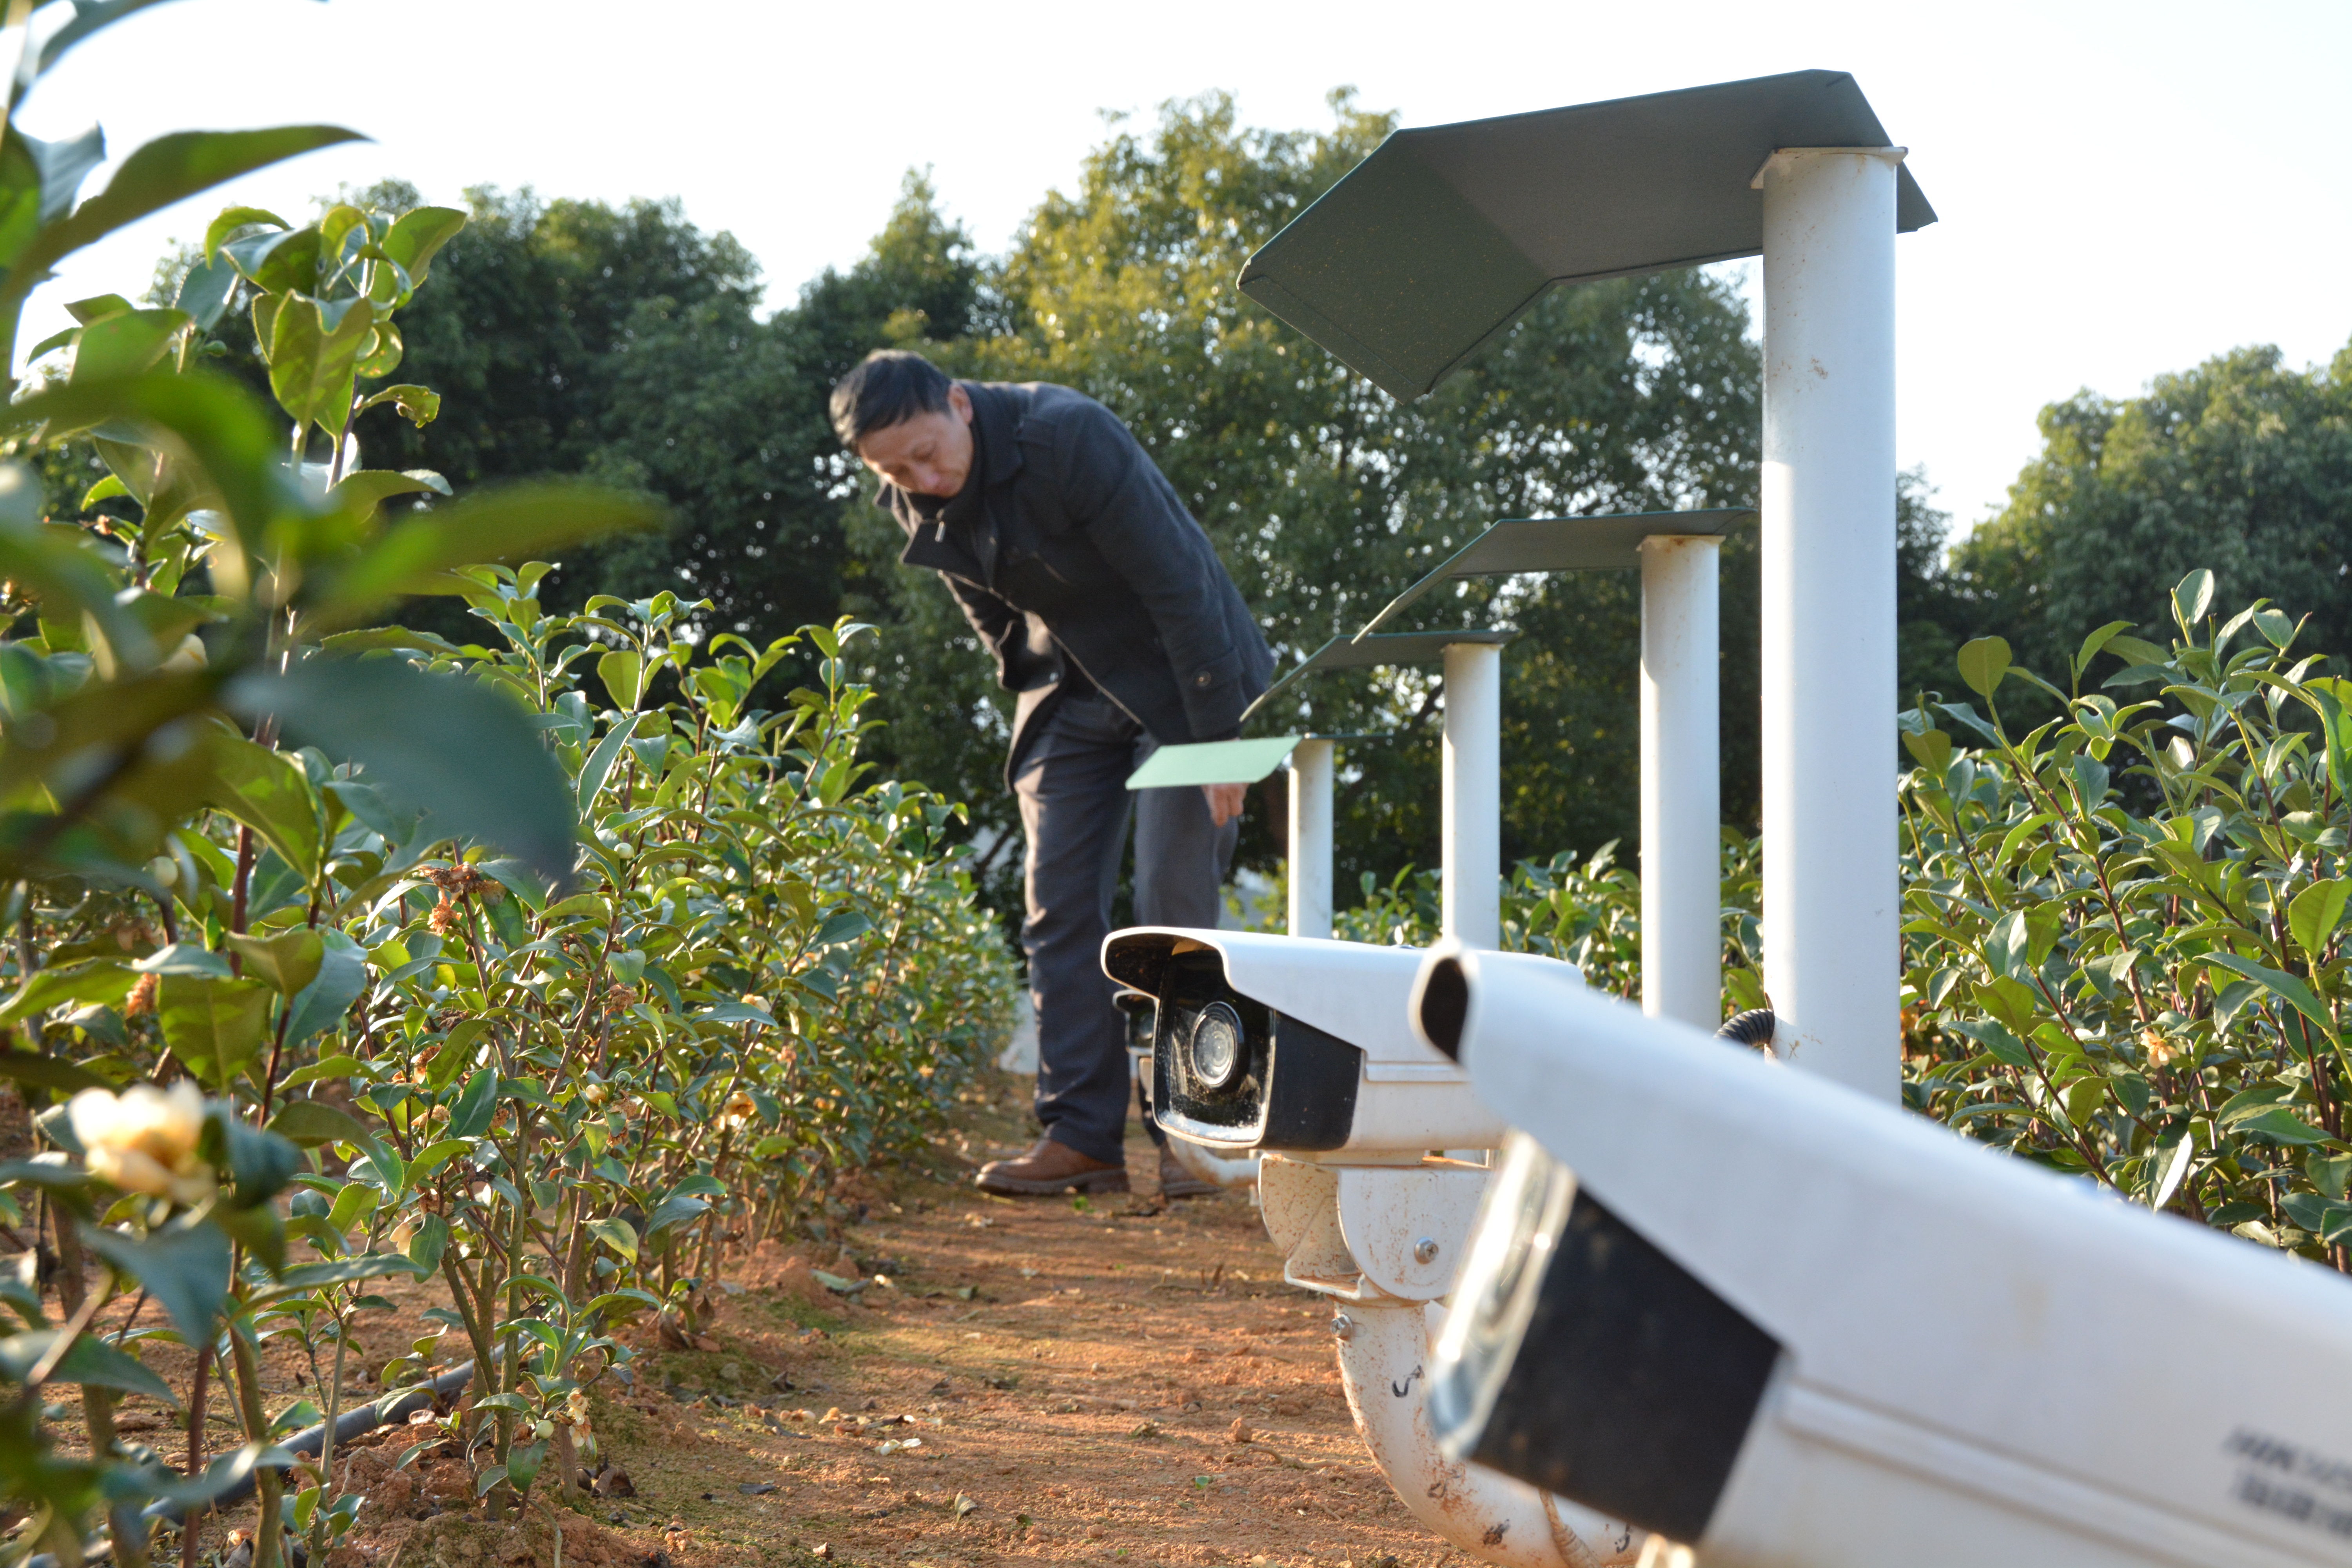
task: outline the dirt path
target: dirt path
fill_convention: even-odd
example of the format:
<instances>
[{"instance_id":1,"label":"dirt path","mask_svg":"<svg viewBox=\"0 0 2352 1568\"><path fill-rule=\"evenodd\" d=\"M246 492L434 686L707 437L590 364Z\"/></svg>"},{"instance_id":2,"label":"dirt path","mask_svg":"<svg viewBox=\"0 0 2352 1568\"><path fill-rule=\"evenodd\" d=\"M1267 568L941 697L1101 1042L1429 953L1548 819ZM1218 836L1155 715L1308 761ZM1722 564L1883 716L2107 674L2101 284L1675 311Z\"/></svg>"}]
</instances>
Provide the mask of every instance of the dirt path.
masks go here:
<instances>
[{"instance_id":1,"label":"dirt path","mask_svg":"<svg viewBox=\"0 0 2352 1568\"><path fill-rule=\"evenodd\" d=\"M1151 1148L1133 1123L1129 1145L1137 1194L1093 1200L998 1200L968 1186L971 1167L1028 1142L1027 1080L994 1073L968 1098L930 1174L902 1174L856 1193L814 1263L870 1282L848 1299L790 1279L780 1249L734 1263L721 1282L705 1347L665 1349L647 1328L624 1396L596 1401L594 1425L635 1495L582 1496L563 1524L566 1568L695 1568L824 1562L894 1568L1026 1561L1416 1568L1469 1562L1417 1527L1372 1467L1354 1434L1334 1369L1327 1305L1279 1282L1279 1261L1246 1195L1159 1202ZM550 1512L523 1527L483 1521L454 1454L390 1473L415 1434L404 1427L339 1451L338 1481L369 1495L359 1531L328 1568L549 1568ZM388 1345L407 1336L438 1291L394 1285L401 1321L370 1319L364 1338ZM281 1352L265 1378L272 1408L317 1387ZM254 1521L250 1503L205 1530L205 1561ZM159 1430L145 1437L177 1458L180 1445ZM374 1396L373 1386L352 1383L347 1404Z\"/></svg>"},{"instance_id":2,"label":"dirt path","mask_svg":"<svg viewBox=\"0 0 2352 1568\"><path fill-rule=\"evenodd\" d=\"M1398 1504L1356 1440L1333 1366L1327 1307L1279 1282L1279 1260L1245 1196L1223 1195L1162 1205L1152 1193L1087 1202L996 1199L943 1180L905 1184L849 1230L847 1249L878 1281L794 1354L782 1422L694 1412L710 1449L637 1447L629 1463L653 1512L671 1506L688 1528L679 1566L787 1560L823 1548L835 1562L980 1564L1018 1560L1249 1564L1433 1564L1447 1554ZM1000 1079L959 1142L969 1163L1024 1143L1025 1081ZM808 1317L757 1289L730 1297L718 1333L724 1348L752 1328ZM1139 1128L1130 1127L1130 1170L1157 1168ZM856 1430L856 1415L914 1421ZM747 1499L740 1486L768 1481L778 1491ZM882 1454L880 1445L912 1438L921 1446Z\"/></svg>"}]
</instances>

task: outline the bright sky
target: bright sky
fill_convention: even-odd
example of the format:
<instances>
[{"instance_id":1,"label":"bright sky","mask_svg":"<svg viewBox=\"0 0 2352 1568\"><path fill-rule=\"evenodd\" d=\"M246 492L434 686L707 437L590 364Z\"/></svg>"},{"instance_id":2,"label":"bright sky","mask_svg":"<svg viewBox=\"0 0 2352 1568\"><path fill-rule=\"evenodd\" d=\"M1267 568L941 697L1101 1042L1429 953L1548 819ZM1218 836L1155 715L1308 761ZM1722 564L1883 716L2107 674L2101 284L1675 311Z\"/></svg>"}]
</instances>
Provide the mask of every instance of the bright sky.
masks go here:
<instances>
[{"instance_id":1,"label":"bright sky","mask_svg":"<svg viewBox=\"0 0 2352 1568\"><path fill-rule=\"evenodd\" d=\"M1813 67L1853 72L1943 219L1900 243L1900 460L1922 464L1963 527L1993 510L2036 444L2036 410L2084 386L2115 396L2238 344L2277 343L2294 366L2327 362L2351 337L2352 5L2342 1L1986 0L1919 5L1688 0L1671 7L1573 0L1186 7L1040 2L1002 9L904 0L889 6L701 1L676 7L579 0L182 0L120 26L68 58L27 107L26 129L55 137L101 121L118 155L163 131L330 121L373 135L374 144L317 154L185 205L76 258L35 301L22 342L64 325L63 300L142 289L167 239L194 239L228 200L307 216L310 195L397 174L445 203L479 183L609 200L677 195L696 224L731 230L763 263L776 304L824 266L853 263L887 212L906 168L930 165L945 205L988 249L1002 249L1047 188L1071 184L1108 110L1149 115L1162 100L1226 88L1250 124L1317 128L1335 84L1420 126Z\"/></svg>"}]
</instances>

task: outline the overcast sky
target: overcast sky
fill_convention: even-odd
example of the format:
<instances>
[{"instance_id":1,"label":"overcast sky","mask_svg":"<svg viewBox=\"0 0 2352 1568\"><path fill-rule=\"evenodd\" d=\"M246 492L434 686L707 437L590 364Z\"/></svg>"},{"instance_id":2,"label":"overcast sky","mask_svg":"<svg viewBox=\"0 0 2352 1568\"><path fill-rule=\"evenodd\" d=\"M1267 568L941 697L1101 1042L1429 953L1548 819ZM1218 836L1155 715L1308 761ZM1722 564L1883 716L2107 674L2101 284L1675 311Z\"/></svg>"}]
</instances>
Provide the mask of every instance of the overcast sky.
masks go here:
<instances>
[{"instance_id":1,"label":"overcast sky","mask_svg":"<svg viewBox=\"0 0 2352 1568\"><path fill-rule=\"evenodd\" d=\"M992 251L1004 247L1047 188L1071 185L1108 111L1150 117L1161 100L1225 88L1248 122L1284 129L1328 124L1325 93L1340 83L1421 126L1812 67L1853 71L1942 217L1900 243L1900 460L1923 465L1962 527L1995 510L2036 443L2036 410L2084 386L2116 396L2242 343L2276 343L2294 366L2326 363L2352 336L2351 5L2347 0L1910 5L1511 2L1332 5L799 5L710 0L667 6L560 0L176 0L86 45L37 90L26 128L55 136L102 121L117 155L166 130L330 121L367 132L373 144L320 153L178 208L78 258L36 299L22 342L64 324L63 300L142 288L167 240L194 237L230 199L306 217L310 195L395 174L446 204L477 183L611 200L677 195L694 223L731 231L761 259L776 305L823 268L853 263L886 215L908 166L930 166L945 205Z\"/></svg>"}]
</instances>

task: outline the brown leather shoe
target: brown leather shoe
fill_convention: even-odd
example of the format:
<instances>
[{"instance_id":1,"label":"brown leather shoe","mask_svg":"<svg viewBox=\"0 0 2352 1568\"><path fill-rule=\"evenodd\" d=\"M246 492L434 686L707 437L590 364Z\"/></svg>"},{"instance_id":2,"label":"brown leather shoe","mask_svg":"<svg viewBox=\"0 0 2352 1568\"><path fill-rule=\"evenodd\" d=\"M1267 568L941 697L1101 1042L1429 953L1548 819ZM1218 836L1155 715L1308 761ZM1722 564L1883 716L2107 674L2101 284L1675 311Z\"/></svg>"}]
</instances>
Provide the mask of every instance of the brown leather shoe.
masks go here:
<instances>
[{"instance_id":1,"label":"brown leather shoe","mask_svg":"<svg viewBox=\"0 0 2352 1568\"><path fill-rule=\"evenodd\" d=\"M992 1162L982 1166L975 1178L977 1185L987 1192L1016 1195L1050 1195L1068 1192L1097 1193L1123 1193L1130 1190L1125 1166L1100 1162L1053 1141L1048 1135L1017 1158Z\"/></svg>"},{"instance_id":2,"label":"brown leather shoe","mask_svg":"<svg viewBox=\"0 0 2352 1568\"><path fill-rule=\"evenodd\" d=\"M1213 1184L1197 1176L1179 1161L1171 1149L1163 1148L1159 1152L1159 1194L1164 1199L1185 1198L1210 1194L1216 1190Z\"/></svg>"}]
</instances>

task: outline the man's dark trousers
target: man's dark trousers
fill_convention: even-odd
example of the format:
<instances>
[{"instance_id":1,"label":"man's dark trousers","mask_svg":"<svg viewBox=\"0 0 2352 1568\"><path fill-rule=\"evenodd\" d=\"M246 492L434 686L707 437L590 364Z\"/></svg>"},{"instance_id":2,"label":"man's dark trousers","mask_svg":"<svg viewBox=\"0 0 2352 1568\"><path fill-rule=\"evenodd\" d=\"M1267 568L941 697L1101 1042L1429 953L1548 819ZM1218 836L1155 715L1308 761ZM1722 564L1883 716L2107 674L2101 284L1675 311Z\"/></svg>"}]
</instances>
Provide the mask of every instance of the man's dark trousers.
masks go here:
<instances>
[{"instance_id":1,"label":"man's dark trousers","mask_svg":"<svg viewBox=\"0 0 2352 1568\"><path fill-rule=\"evenodd\" d=\"M1039 1034L1038 1115L1054 1141L1097 1160L1120 1164L1130 1080L1123 1023L1111 1000L1116 989L1099 965L1131 811L1135 825L1134 909L1138 924L1213 928L1219 924L1223 877L1234 849L1239 822L1215 826L1205 795L1197 786L1128 792L1125 782L1158 744L1113 702L1093 692L1058 699L1040 720L1016 766L1014 783L1026 837L1024 945Z\"/></svg>"}]
</instances>

